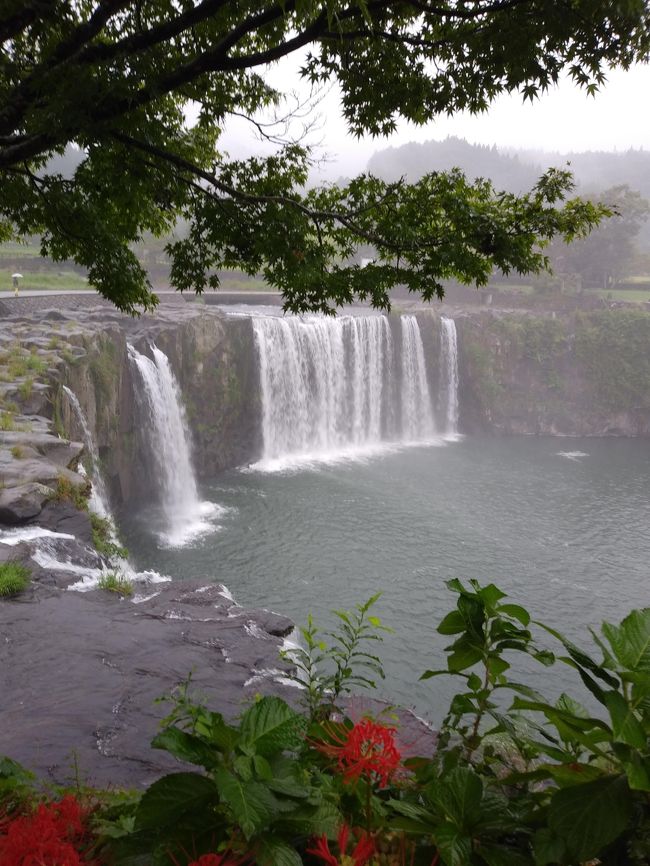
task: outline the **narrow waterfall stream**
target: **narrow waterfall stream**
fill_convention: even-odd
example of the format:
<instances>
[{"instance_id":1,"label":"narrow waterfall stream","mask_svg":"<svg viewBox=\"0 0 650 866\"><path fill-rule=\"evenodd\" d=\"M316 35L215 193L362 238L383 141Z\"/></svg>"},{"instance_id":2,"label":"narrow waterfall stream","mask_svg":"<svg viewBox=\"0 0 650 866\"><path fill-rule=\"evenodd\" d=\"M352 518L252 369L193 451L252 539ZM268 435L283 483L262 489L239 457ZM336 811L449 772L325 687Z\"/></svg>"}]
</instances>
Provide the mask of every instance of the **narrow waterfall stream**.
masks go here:
<instances>
[{"instance_id":1,"label":"narrow waterfall stream","mask_svg":"<svg viewBox=\"0 0 650 866\"><path fill-rule=\"evenodd\" d=\"M453 319L441 316L441 358L440 362L441 388L444 394L446 403L445 424L445 436L453 437L458 434L459 403L458 398L458 350L456 326Z\"/></svg>"},{"instance_id":2,"label":"narrow waterfall stream","mask_svg":"<svg viewBox=\"0 0 650 866\"><path fill-rule=\"evenodd\" d=\"M84 445L91 459L92 466L91 471L91 491L90 504L91 510L103 517L113 519L105 486L100 467L99 454L86 417L75 393L63 384L63 389L68 398L82 430Z\"/></svg>"},{"instance_id":3,"label":"narrow waterfall stream","mask_svg":"<svg viewBox=\"0 0 650 866\"><path fill-rule=\"evenodd\" d=\"M325 461L350 456L368 455L392 445L421 443L432 439L436 433L422 341L416 316L402 316L400 344L396 346L387 316L373 316L309 317L254 316L253 325L259 361L262 414L263 454L258 466L265 469L281 469L298 462Z\"/></svg>"},{"instance_id":4,"label":"narrow waterfall stream","mask_svg":"<svg viewBox=\"0 0 650 866\"><path fill-rule=\"evenodd\" d=\"M166 355L153 344L151 348L153 360L137 351L133 346L127 345L129 357L139 373L143 387L138 390L138 398L148 417L147 428L151 453L156 464L163 524L160 536L163 543L172 547L182 546L192 539L214 528L208 518L217 516L221 511L216 504L200 501L191 455L191 437L179 388Z\"/></svg>"}]
</instances>

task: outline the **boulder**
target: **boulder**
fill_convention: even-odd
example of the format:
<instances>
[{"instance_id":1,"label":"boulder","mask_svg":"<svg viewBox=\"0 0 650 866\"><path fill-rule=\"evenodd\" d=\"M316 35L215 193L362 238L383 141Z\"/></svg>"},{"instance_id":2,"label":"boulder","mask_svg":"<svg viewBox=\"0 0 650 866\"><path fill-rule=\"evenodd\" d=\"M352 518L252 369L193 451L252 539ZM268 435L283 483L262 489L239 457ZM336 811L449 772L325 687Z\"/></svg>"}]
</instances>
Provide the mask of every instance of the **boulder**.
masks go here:
<instances>
[{"instance_id":1,"label":"boulder","mask_svg":"<svg viewBox=\"0 0 650 866\"><path fill-rule=\"evenodd\" d=\"M44 504L52 495L52 489L38 482L30 482L19 486L9 487L0 490L0 522L12 525L18 525L26 522L40 514Z\"/></svg>"},{"instance_id":2,"label":"boulder","mask_svg":"<svg viewBox=\"0 0 650 866\"><path fill-rule=\"evenodd\" d=\"M71 503L51 500L45 503L39 515L33 520L29 522L58 533L64 533L72 535L78 540L84 544L92 546L92 529L88 513L77 509Z\"/></svg>"}]
</instances>

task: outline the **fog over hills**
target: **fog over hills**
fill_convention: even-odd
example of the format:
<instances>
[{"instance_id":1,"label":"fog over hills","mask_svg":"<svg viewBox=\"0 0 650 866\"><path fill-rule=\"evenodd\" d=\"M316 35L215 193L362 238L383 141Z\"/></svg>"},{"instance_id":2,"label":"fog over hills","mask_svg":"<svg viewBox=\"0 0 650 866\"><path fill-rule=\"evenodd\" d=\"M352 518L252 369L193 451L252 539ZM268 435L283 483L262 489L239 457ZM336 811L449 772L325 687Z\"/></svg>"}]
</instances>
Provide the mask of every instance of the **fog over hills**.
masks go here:
<instances>
[{"instance_id":1,"label":"fog over hills","mask_svg":"<svg viewBox=\"0 0 650 866\"><path fill-rule=\"evenodd\" d=\"M368 170L387 180L394 180L402 176L413 182L430 171L459 167L471 178L480 177L492 179L496 188L518 193L528 190L544 170L551 166L565 167L569 164L581 193L598 192L613 186L626 184L646 197L650 197L650 151L632 149L622 152L591 151L576 153L551 153L539 151L500 149L495 146L476 145L454 136L441 141L432 140L422 143L411 143L378 151L369 159Z\"/></svg>"}]
</instances>

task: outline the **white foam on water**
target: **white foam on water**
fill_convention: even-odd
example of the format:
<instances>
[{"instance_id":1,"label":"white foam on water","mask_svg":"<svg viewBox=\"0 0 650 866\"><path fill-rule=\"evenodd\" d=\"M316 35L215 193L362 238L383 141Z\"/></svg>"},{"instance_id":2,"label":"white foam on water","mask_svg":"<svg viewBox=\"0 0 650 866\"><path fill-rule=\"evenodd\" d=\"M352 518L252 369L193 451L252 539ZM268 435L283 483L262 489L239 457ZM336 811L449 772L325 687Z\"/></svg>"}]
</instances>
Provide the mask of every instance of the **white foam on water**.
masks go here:
<instances>
[{"instance_id":1,"label":"white foam on water","mask_svg":"<svg viewBox=\"0 0 650 866\"><path fill-rule=\"evenodd\" d=\"M42 538L46 538L66 540L73 540L76 536L69 534L56 532L37 526L32 526L28 527L0 531L0 543L12 546L25 542L33 541Z\"/></svg>"},{"instance_id":2,"label":"white foam on water","mask_svg":"<svg viewBox=\"0 0 650 866\"><path fill-rule=\"evenodd\" d=\"M556 453L556 456L560 456L566 459L577 461L579 461L581 458L591 456L586 452L581 451L575 450L577 451L561 451Z\"/></svg>"}]
</instances>

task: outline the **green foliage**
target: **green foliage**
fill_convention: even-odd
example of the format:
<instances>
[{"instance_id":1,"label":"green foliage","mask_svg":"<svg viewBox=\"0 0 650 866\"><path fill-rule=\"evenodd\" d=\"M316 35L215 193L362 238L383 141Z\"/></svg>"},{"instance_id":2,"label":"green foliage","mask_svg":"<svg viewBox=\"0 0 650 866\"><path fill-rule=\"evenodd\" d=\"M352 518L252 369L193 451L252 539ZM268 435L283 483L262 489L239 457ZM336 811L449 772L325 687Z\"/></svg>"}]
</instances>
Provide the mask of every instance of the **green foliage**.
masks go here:
<instances>
[{"instance_id":1,"label":"green foliage","mask_svg":"<svg viewBox=\"0 0 650 866\"><path fill-rule=\"evenodd\" d=\"M600 196L612 209L614 216L596 229L587 237L579 240L569 246L555 242L549 252L555 271L565 274L579 274L583 285L606 289L614 285L634 267L635 241L650 212L650 203L637 192L632 190L626 184L605 190Z\"/></svg>"},{"instance_id":2,"label":"green foliage","mask_svg":"<svg viewBox=\"0 0 650 866\"><path fill-rule=\"evenodd\" d=\"M33 389L34 380L30 377L21 382L18 388L19 394L22 400L27 400L31 396Z\"/></svg>"},{"instance_id":3,"label":"green foliage","mask_svg":"<svg viewBox=\"0 0 650 866\"><path fill-rule=\"evenodd\" d=\"M15 445L11 447L10 451L14 459L23 459L24 455L24 449L19 445Z\"/></svg>"},{"instance_id":4,"label":"green foliage","mask_svg":"<svg viewBox=\"0 0 650 866\"><path fill-rule=\"evenodd\" d=\"M5 431L12 431L16 429L16 424L13 412L6 411L2 411L0 414L0 430Z\"/></svg>"},{"instance_id":5,"label":"green foliage","mask_svg":"<svg viewBox=\"0 0 650 866\"><path fill-rule=\"evenodd\" d=\"M109 518L101 516L94 512L89 512L92 531L92 537L95 548L99 553L109 558L116 557L122 559L128 558L128 552L126 548L115 542L116 532L113 523Z\"/></svg>"},{"instance_id":6,"label":"green foliage","mask_svg":"<svg viewBox=\"0 0 650 866\"><path fill-rule=\"evenodd\" d=\"M20 563L16 562L9 562L0 564L0 598L10 597L18 594L26 589L29 585L30 571L27 567Z\"/></svg>"},{"instance_id":7,"label":"green foliage","mask_svg":"<svg viewBox=\"0 0 650 866\"><path fill-rule=\"evenodd\" d=\"M336 630L323 633L317 628L310 614L306 627L299 629L304 644L281 652L282 657L295 665L296 673L288 676L305 688L303 702L311 720L326 717L339 706L341 697L358 688L375 688L375 680L370 677L385 678L380 658L362 649L369 643L383 640L381 631L388 631L379 618L368 613L382 594L373 595L365 604L358 605L351 611L337 610L333 612L337 618L338 626Z\"/></svg>"},{"instance_id":8,"label":"green foliage","mask_svg":"<svg viewBox=\"0 0 650 866\"><path fill-rule=\"evenodd\" d=\"M75 484L66 475L60 475L57 479L56 485L52 492L51 499L58 501L66 501L71 503L79 510L87 510L88 506L88 501L90 494L91 486L89 481L82 485Z\"/></svg>"},{"instance_id":9,"label":"green foliage","mask_svg":"<svg viewBox=\"0 0 650 866\"><path fill-rule=\"evenodd\" d=\"M576 331L575 348L576 356L583 368L588 381L603 404L612 410L625 410L631 407L645 409L650 408L650 361L647 350L650 339L650 313L633 310L613 310L579 314L576 318Z\"/></svg>"},{"instance_id":10,"label":"green foliage","mask_svg":"<svg viewBox=\"0 0 650 866\"><path fill-rule=\"evenodd\" d=\"M566 74L589 93L597 91L610 67L645 59L650 46L643 0L576 0L557 14L557 3L546 0L465 3L460 14L453 3L327 1L170 4L164 0L103 4L90 0L54 8L33 3L0 20L4 59L0 96L0 241L38 234L43 254L58 262L69 258L88 269L88 280L123 310L151 309L156 303L144 269L131 247L148 233L158 237L169 234L180 216L189 226L186 237L169 243L174 286L199 291L219 285L218 271L232 267L282 289L287 309L329 311L358 297L386 308L390 286L401 282L426 299L443 293L441 280L454 276L466 283L484 284L494 268L535 273L547 263L537 244L558 237L569 241L593 228L610 210L590 201L564 201L572 186L566 172L549 171L529 194L519 197L494 190L488 182L469 183L459 171L428 174L411 185L399 180L389 184L366 174L342 186L304 190L312 157L309 147L270 133L277 150L265 159L231 160L220 146L221 132L233 115L256 121L263 110L285 109L282 94L265 80L270 65L292 56L301 58L301 77L316 86L340 85L343 115L353 135L392 133L400 116L418 124L458 111L483 112L500 93L517 92L532 100ZM375 264L363 269L348 261L361 243L376 248ZM71 141L81 149L76 165L58 166L49 159L63 155Z\"/></svg>"},{"instance_id":11,"label":"green foliage","mask_svg":"<svg viewBox=\"0 0 650 866\"><path fill-rule=\"evenodd\" d=\"M261 866L311 866L314 837L326 837L332 845L342 824L368 831L376 848L367 866L580 866L596 860L601 866L645 866L650 850L650 608L634 611L617 624L606 623L592 635L599 657L577 646L554 629L533 620L526 609L509 601L498 586L452 580L447 585L456 597L456 607L442 619L437 632L450 637L445 666L425 672L423 679L444 675L460 678L462 688L453 698L433 753L407 759L381 783L364 765L376 746L372 729L391 739L392 731L375 723L355 724L338 711L334 717L311 721L276 696L256 699L233 724L195 699L190 679L171 695L172 708L152 744L181 761L180 770L156 781L139 797L127 797L108 803L96 823L101 848L111 863L185 866L205 853L232 852L232 859L246 858ZM512 673L523 655L547 667L565 664L591 694L591 710L566 693L551 702ZM28 783L17 764L0 760L0 797ZM340 620L354 630L353 620L366 615L374 599ZM352 746L352 732L363 729L365 740ZM328 862L353 862L342 850ZM341 772L353 768L347 780Z\"/></svg>"},{"instance_id":12,"label":"green foliage","mask_svg":"<svg viewBox=\"0 0 650 866\"><path fill-rule=\"evenodd\" d=\"M123 597L129 597L133 595L134 591L132 582L123 576L113 572L108 572L103 574L99 580L97 585L99 589L117 594Z\"/></svg>"}]
</instances>

